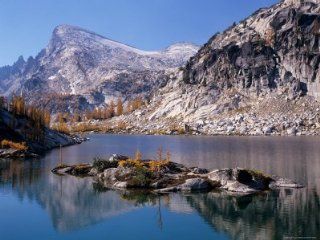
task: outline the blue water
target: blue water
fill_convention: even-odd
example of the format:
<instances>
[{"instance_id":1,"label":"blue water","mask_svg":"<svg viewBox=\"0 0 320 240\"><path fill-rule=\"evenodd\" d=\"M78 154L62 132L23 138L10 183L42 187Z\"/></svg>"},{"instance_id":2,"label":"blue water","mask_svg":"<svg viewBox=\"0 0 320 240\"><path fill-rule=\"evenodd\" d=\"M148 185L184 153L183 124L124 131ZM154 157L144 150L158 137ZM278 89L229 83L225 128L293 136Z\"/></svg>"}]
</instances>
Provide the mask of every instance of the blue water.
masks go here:
<instances>
[{"instance_id":1,"label":"blue water","mask_svg":"<svg viewBox=\"0 0 320 240\"><path fill-rule=\"evenodd\" d=\"M62 177L52 174L49 170L59 162L59 150L53 150L39 160L0 160L0 239L127 239L282 239L286 237L320 237L320 137L271 137L185 137L153 136L99 135L90 135L91 140L82 144L69 147L63 149L63 162L70 163L91 162L94 156L107 156L113 153L133 154L138 148L146 158L153 157L160 145L165 151L170 150L173 160L191 166L197 165L211 169L216 168L237 166L254 168L269 173L292 178L306 185L306 188L297 190L283 189L251 196L234 196L221 192L190 194L172 194L160 196L138 192L103 191L96 186L91 178L77 178L69 176Z\"/></svg>"}]
</instances>

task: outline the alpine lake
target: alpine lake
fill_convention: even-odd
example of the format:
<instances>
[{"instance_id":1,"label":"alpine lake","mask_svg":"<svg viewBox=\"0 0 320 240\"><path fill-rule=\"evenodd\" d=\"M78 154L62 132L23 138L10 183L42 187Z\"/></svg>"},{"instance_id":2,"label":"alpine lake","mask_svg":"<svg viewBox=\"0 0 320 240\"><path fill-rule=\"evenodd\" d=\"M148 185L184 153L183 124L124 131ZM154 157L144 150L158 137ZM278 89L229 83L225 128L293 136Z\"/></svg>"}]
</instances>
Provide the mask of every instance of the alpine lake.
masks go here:
<instances>
[{"instance_id":1,"label":"alpine lake","mask_svg":"<svg viewBox=\"0 0 320 240\"><path fill-rule=\"evenodd\" d=\"M208 193L186 193L152 194L139 191L125 191L103 190L96 186L92 178L80 178L72 176L59 176L50 172L59 162L60 149L52 150L39 159L15 160L0 160L0 240L30 239L34 240L59 239L140 239L185 239L290 239L297 238L320 239L320 137L266 137L204 136L158 136L89 134L90 140L81 144L62 148L63 163L69 164L82 163L91 163L94 157L108 157L114 153L131 156L139 149L145 158L155 158L159 145L166 151L170 151L172 160L190 167L195 166L210 169L241 167L259 170L268 174L281 176L292 179L304 185L302 189L279 189L251 195L237 195L219 191L212 191Z\"/></svg>"}]
</instances>

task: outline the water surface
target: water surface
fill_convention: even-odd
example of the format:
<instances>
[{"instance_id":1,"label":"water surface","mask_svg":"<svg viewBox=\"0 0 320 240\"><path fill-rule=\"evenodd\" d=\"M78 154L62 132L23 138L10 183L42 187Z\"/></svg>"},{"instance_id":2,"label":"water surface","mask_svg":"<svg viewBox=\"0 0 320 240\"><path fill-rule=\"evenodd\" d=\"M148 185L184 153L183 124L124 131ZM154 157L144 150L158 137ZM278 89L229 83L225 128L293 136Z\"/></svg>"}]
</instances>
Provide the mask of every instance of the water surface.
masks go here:
<instances>
[{"instance_id":1,"label":"water surface","mask_svg":"<svg viewBox=\"0 0 320 240\"><path fill-rule=\"evenodd\" d=\"M306 185L306 188L297 190L283 189L251 196L232 196L222 192L215 192L196 194L172 194L160 196L134 192L103 191L89 178L62 177L50 173L50 169L59 163L59 150L53 150L39 160L0 160L0 239L156 239L283 239L287 237L320 237L320 137L198 137L103 135L90 135L91 140L80 145L63 148L63 163L80 163L91 162L94 156L108 156L113 153L132 155L138 148L146 158L153 158L159 146L171 152L172 160L191 166L198 166L211 169L237 166L257 169L270 174L275 174L294 179Z\"/></svg>"}]
</instances>

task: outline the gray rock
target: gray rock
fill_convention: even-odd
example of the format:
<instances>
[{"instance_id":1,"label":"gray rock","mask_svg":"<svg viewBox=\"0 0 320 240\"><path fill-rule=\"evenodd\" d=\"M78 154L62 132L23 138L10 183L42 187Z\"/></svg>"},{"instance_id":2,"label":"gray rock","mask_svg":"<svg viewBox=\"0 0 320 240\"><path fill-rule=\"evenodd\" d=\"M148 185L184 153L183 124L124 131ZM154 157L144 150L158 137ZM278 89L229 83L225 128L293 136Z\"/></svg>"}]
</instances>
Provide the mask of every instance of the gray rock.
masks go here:
<instances>
[{"instance_id":1,"label":"gray rock","mask_svg":"<svg viewBox=\"0 0 320 240\"><path fill-rule=\"evenodd\" d=\"M274 180L269 185L269 186L271 189L278 188L303 188L304 186L289 179L285 178L281 178L274 176L273 175Z\"/></svg>"},{"instance_id":2,"label":"gray rock","mask_svg":"<svg viewBox=\"0 0 320 240\"><path fill-rule=\"evenodd\" d=\"M223 169L219 170L214 170L208 174L208 177L211 181L220 182L220 183L222 186L227 184L228 181L233 180L234 180L233 175L232 169Z\"/></svg>"},{"instance_id":3,"label":"gray rock","mask_svg":"<svg viewBox=\"0 0 320 240\"><path fill-rule=\"evenodd\" d=\"M205 174L209 172L207 169L195 167L196 168L192 168L191 171L192 173L197 174Z\"/></svg>"},{"instance_id":4,"label":"gray rock","mask_svg":"<svg viewBox=\"0 0 320 240\"><path fill-rule=\"evenodd\" d=\"M209 181L202 178L194 178L190 179L187 179L186 182L178 187L181 191L194 191L207 190L211 188L213 188L212 187Z\"/></svg>"},{"instance_id":5,"label":"gray rock","mask_svg":"<svg viewBox=\"0 0 320 240\"><path fill-rule=\"evenodd\" d=\"M127 188L127 184L128 186L127 182L117 182L115 183L114 183L113 187L116 188L123 189Z\"/></svg>"},{"instance_id":6,"label":"gray rock","mask_svg":"<svg viewBox=\"0 0 320 240\"><path fill-rule=\"evenodd\" d=\"M202 126L206 123L202 120L198 120L197 122L196 120L196 125L198 126Z\"/></svg>"},{"instance_id":7,"label":"gray rock","mask_svg":"<svg viewBox=\"0 0 320 240\"><path fill-rule=\"evenodd\" d=\"M296 135L297 134L297 130L296 127L291 127L293 128L289 128L287 131L287 134L290 135Z\"/></svg>"},{"instance_id":8,"label":"gray rock","mask_svg":"<svg viewBox=\"0 0 320 240\"><path fill-rule=\"evenodd\" d=\"M109 161L117 161L126 160L130 157L127 156L115 154L113 154L109 159Z\"/></svg>"},{"instance_id":9,"label":"gray rock","mask_svg":"<svg viewBox=\"0 0 320 240\"><path fill-rule=\"evenodd\" d=\"M268 135L272 133L274 128L273 126L267 126L263 128L263 133L266 135Z\"/></svg>"},{"instance_id":10,"label":"gray rock","mask_svg":"<svg viewBox=\"0 0 320 240\"><path fill-rule=\"evenodd\" d=\"M254 132L254 135L263 135L263 130L262 132L261 128L256 128Z\"/></svg>"},{"instance_id":11,"label":"gray rock","mask_svg":"<svg viewBox=\"0 0 320 240\"><path fill-rule=\"evenodd\" d=\"M242 135L246 135L248 132L248 128L246 126L242 126L241 128L240 126L239 133Z\"/></svg>"},{"instance_id":12,"label":"gray rock","mask_svg":"<svg viewBox=\"0 0 320 240\"><path fill-rule=\"evenodd\" d=\"M233 126L228 126L226 131L228 132L226 133L232 133L235 129L235 127Z\"/></svg>"},{"instance_id":13,"label":"gray rock","mask_svg":"<svg viewBox=\"0 0 320 240\"><path fill-rule=\"evenodd\" d=\"M244 184L237 181L228 181L225 185L220 188L226 190L228 190L226 191L237 193L249 194L258 192L261 190L257 189L256 189Z\"/></svg>"},{"instance_id":14,"label":"gray rock","mask_svg":"<svg viewBox=\"0 0 320 240\"><path fill-rule=\"evenodd\" d=\"M99 173L97 169L96 168L92 168L88 174L90 176L95 176Z\"/></svg>"},{"instance_id":15,"label":"gray rock","mask_svg":"<svg viewBox=\"0 0 320 240\"><path fill-rule=\"evenodd\" d=\"M211 181L218 182L221 186L221 188L231 192L248 193L259 192L257 191L267 190L272 179L269 177L255 171L238 168L233 169L227 169L215 170L209 173L208 177Z\"/></svg>"},{"instance_id":16,"label":"gray rock","mask_svg":"<svg viewBox=\"0 0 320 240\"><path fill-rule=\"evenodd\" d=\"M166 187L168 188L164 188L155 190L155 192L160 193L164 193L175 192L180 191L180 188L176 187Z\"/></svg>"},{"instance_id":17,"label":"gray rock","mask_svg":"<svg viewBox=\"0 0 320 240\"><path fill-rule=\"evenodd\" d=\"M69 173L73 168L69 166L67 167L56 169L55 173L62 175Z\"/></svg>"},{"instance_id":18,"label":"gray rock","mask_svg":"<svg viewBox=\"0 0 320 240\"><path fill-rule=\"evenodd\" d=\"M115 181L116 179L116 177L115 176L118 170L117 168L111 168L104 170L104 172L103 173L99 175L99 177L105 179L103 180L108 180Z\"/></svg>"}]
</instances>

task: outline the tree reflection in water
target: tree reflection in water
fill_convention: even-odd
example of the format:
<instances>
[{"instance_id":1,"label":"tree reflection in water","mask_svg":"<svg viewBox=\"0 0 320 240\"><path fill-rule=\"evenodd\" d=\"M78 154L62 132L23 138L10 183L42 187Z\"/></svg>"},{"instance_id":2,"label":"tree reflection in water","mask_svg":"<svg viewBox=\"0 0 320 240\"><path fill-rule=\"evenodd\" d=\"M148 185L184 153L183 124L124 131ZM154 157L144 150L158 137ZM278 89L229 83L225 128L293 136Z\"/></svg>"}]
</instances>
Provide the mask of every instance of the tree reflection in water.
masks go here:
<instances>
[{"instance_id":1,"label":"tree reflection in water","mask_svg":"<svg viewBox=\"0 0 320 240\"><path fill-rule=\"evenodd\" d=\"M285 236L297 236L320 237L320 204L318 179L315 174L318 170L319 164L304 164L301 172L295 172L298 177L306 179L307 188L295 190L282 189L249 196L233 196L224 192L217 192L190 194L179 194L157 195L140 191L107 191L96 184L89 178L60 177L50 173L50 166L46 165L48 161L32 160L0 160L0 188L9 191L19 199L27 199L34 200L48 213L55 229L59 232L68 232L83 228L131 211L151 206L155 212L155 218L154 223L161 229L171 228L164 214L164 210L172 212L194 214L200 216L211 226L213 231L225 233L232 239L281 239ZM283 170L285 165L284 161L279 168ZM256 161L264 168L263 161Z\"/></svg>"}]
</instances>

